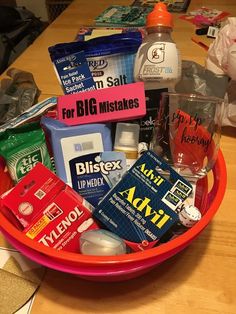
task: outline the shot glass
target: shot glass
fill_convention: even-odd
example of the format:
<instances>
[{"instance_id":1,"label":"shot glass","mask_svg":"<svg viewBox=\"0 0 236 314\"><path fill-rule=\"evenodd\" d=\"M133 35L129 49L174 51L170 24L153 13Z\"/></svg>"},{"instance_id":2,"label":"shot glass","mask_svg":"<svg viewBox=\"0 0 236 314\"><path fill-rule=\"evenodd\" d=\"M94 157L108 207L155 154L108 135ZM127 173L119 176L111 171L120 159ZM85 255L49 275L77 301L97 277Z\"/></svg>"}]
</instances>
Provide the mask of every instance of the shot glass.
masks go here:
<instances>
[{"instance_id":1,"label":"shot glass","mask_svg":"<svg viewBox=\"0 0 236 314\"><path fill-rule=\"evenodd\" d=\"M194 179L198 179L204 177L212 168L217 158L217 154L219 149L224 105L223 99L195 94L189 94L171 93L164 92L161 96L159 107L156 118L150 148L161 157L170 165L183 176Z\"/></svg>"}]
</instances>

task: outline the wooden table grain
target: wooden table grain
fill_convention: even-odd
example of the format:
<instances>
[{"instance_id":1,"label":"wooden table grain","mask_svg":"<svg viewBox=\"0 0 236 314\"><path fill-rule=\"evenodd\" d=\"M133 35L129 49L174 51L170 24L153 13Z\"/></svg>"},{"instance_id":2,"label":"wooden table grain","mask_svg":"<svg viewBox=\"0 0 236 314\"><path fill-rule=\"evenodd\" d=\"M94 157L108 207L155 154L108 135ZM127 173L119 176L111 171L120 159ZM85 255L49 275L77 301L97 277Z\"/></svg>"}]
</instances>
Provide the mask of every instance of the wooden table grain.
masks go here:
<instances>
[{"instance_id":1,"label":"wooden table grain","mask_svg":"<svg viewBox=\"0 0 236 314\"><path fill-rule=\"evenodd\" d=\"M192 244L182 252L163 263L142 277L119 283L102 283L86 281L77 277L48 269L45 278L37 293L31 314L49 314L53 313L62 314L83 314L108 314L112 313L133 314L214 314L236 314L236 187L236 128L224 127L222 131L221 147L227 166L228 180L227 189L222 203L216 215L210 224ZM50 60L47 48L59 42L68 42L74 39L81 25L92 25L95 17L111 4L127 5L132 1L113 1L103 0L99 1L75 0L39 37L12 65L20 69L32 72L41 93L40 99L55 95L61 95L62 91L55 74ZM191 60L204 65L207 52L189 39L194 35L195 26L178 18L182 14L173 14L175 21L173 36L180 50L182 59ZM206 1L192 0L188 11L204 6L230 12L232 16L236 16L236 0L210 0ZM202 40L208 45L213 41L204 36Z\"/></svg>"}]
</instances>

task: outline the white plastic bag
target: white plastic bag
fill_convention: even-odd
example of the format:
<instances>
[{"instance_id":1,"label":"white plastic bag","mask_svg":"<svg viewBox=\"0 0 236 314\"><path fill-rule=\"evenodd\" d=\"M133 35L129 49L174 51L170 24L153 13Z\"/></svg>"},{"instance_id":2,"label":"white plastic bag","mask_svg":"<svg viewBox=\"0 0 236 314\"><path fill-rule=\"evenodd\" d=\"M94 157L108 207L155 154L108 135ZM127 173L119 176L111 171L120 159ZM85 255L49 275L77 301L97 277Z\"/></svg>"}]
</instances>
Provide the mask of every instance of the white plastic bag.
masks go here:
<instances>
[{"instance_id":1,"label":"white plastic bag","mask_svg":"<svg viewBox=\"0 0 236 314\"><path fill-rule=\"evenodd\" d=\"M230 82L229 82L225 97L225 107L223 121L223 126L232 126L236 127L236 17L231 17L227 19L226 24L222 27L213 43L210 45L206 61L206 68L219 75L228 75Z\"/></svg>"},{"instance_id":2,"label":"white plastic bag","mask_svg":"<svg viewBox=\"0 0 236 314\"><path fill-rule=\"evenodd\" d=\"M226 24L220 30L216 38L209 48L206 63L207 68L215 72L213 68L210 68L208 63L212 63L222 71L223 73L228 74L228 53L231 46L235 43L236 37L236 17L230 17L229 19L228 17Z\"/></svg>"}]
</instances>

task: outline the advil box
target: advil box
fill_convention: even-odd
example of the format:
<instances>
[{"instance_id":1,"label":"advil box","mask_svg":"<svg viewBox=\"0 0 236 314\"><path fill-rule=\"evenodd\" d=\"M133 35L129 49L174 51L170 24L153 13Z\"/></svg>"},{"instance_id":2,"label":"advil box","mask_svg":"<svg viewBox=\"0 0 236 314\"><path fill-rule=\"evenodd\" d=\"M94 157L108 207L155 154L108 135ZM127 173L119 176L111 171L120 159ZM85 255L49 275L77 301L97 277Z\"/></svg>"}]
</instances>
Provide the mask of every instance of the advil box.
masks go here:
<instances>
[{"instance_id":1,"label":"advil box","mask_svg":"<svg viewBox=\"0 0 236 314\"><path fill-rule=\"evenodd\" d=\"M79 237L83 231L93 229L99 229L98 225L94 221L91 212L88 208L83 205L83 198L61 180L41 163L37 163L33 169L8 193L2 196L2 204L11 211L21 224L23 228L23 232L30 238L45 245L59 250L63 249L68 251L79 252Z\"/></svg>"},{"instance_id":2,"label":"advil box","mask_svg":"<svg viewBox=\"0 0 236 314\"><path fill-rule=\"evenodd\" d=\"M143 250L155 245L158 240L178 219L177 209L192 192L192 186L161 159L151 151L147 151L140 157L127 173L111 191L103 198L94 211L94 216L99 220L111 231L115 233L125 240L127 244L134 250Z\"/></svg>"}]
</instances>

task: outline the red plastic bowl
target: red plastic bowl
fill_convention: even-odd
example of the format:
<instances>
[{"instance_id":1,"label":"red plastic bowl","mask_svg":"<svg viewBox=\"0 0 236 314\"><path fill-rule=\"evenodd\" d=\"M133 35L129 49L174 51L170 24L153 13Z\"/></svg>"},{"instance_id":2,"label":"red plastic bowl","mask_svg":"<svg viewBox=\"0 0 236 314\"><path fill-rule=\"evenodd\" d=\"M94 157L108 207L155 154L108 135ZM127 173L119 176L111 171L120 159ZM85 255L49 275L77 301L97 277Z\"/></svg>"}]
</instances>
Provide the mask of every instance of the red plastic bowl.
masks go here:
<instances>
[{"instance_id":1,"label":"red plastic bowl","mask_svg":"<svg viewBox=\"0 0 236 314\"><path fill-rule=\"evenodd\" d=\"M144 251L124 255L114 256L91 256L63 251L59 251L45 246L30 239L10 223L4 215L0 212L0 228L10 243L25 255L31 259L53 269L78 275L88 279L107 281L118 281L127 279L141 275L182 250L192 242L209 223L218 209L224 196L226 185L226 167L222 153L219 151L218 157L213 170L213 184L211 189L208 193L208 187L207 178L200 180L197 189L197 206L199 206L203 215L202 219L188 231L173 240L154 248Z\"/></svg>"}]
</instances>

